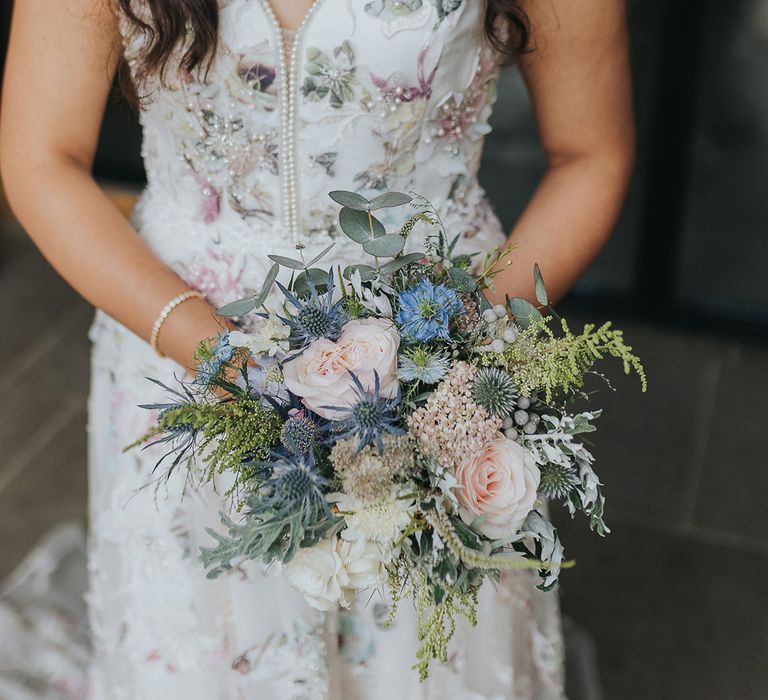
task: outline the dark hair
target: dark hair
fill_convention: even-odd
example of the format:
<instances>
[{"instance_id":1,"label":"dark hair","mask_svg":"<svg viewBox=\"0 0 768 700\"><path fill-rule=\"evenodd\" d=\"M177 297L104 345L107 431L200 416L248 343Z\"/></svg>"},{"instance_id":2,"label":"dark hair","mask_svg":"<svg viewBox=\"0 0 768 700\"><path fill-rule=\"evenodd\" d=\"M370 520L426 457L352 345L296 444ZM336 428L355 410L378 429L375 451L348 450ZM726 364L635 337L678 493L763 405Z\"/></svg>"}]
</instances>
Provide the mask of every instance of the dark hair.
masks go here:
<instances>
[{"instance_id":1,"label":"dark hair","mask_svg":"<svg viewBox=\"0 0 768 700\"><path fill-rule=\"evenodd\" d=\"M162 77L174 51L184 41L179 67L188 73L199 68L207 69L216 51L219 29L218 0L148 0L149 15L140 16L133 8L133 0L117 0L120 10L145 34L146 40L134 68L139 82L151 74L158 74ZM488 41L502 56L506 63L513 62L528 49L530 35L528 19L518 0L486 0L487 4L484 26ZM120 86L128 99L135 105L138 100L130 73L125 62L121 61L118 74Z\"/></svg>"}]
</instances>

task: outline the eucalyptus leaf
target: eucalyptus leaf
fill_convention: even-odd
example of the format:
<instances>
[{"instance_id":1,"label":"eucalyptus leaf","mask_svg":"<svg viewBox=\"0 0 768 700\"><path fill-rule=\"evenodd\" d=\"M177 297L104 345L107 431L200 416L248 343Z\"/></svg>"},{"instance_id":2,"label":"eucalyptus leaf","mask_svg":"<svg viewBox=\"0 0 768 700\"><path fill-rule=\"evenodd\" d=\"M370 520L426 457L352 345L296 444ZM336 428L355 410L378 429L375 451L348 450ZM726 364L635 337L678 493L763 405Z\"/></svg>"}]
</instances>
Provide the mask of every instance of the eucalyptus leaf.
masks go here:
<instances>
[{"instance_id":1,"label":"eucalyptus leaf","mask_svg":"<svg viewBox=\"0 0 768 700\"><path fill-rule=\"evenodd\" d=\"M279 264L274 264L268 272L261 289L254 301L255 305L257 308L263 305L267 298L275 281L277 278L280 268Z\"/></svg>"},{"instance_id":2,"label":"eucalyptus leaf","mask_svg":"<svg viewBox=\"0 0 768 700\"><path fill-rule=\"evenodd\" d=\"M361 211L368 211L370 208L370 201L358 193L340 190L336 190L329 193L330 198L342 206Z\"/></svg>"},{"instance_id":3,"label":"eucalyptus leaf","mask_svg":"<svg viewBox=\"0 0 768 700\"><path fill-rule=\"evenodd\" d=\"M352 265L346 267L343 272L343 277L349 280L355 272L359 273L362 282L369 282L376 278L378 274L376 270L371 266L360 264Z\"/></svg>"},{"instance_id":4,"label":"eucalyptus leaf","mask_svg":"<svg viewBox=\"0 0 768 700\"><path fill-rule=\"evenodd\" d=\"M295 294L301 297L307 297L311 292L308 280L309 277L318 293L324 293L327 291L328 279L328 272L319 268L309 268L297 276L293 286L293 290Z\"/></svg>"},{"instance_id":5,"label":"eucalyptus leaf","mask_svg":"<svg viewBox=\"0 0 768 700\"><path fill-rule=\"evenodd\" d=\"M527 328L534 322L540 320L542 317L541 313L531 303L524 299L520 298L513 298L508 301L508 306L515 319L515 323L522 328Z\"/></svg>"},{"instance_id":6,"label":"eucalyptus leaf","mask_svg":"<svg viewBox=\"0 0 768 700\"><path fill-rule=\"evenodd\" d=\"M223 317L240 317L249 313L257 307L256 301L256 297L251 296L230 303L217 309L216 314Z\"/></svg>"},{"instance_id":7,"label":"eucalyptus leaf","mask_svg":"<svg viewBox=\"0 0 768 700\"><path fill-rule=\"evenodd\" d=\"M387 274L390 274L399 270L408 265L419 262L427 255L424 253L411 253L406 255L396 258L384 264L380 268L380 272Z\"/></svg>"},{"instance_id":8,"label":"eucalyptus leaf","mask_svg":"<svg viewBox=\"0 0 768 700\"><path fill-rule=\"evenodd\" d=\"M363 244L363 250L370 255L377 257L395 257L402 251L405 245L405 239L401 236L397 234L388 234L368 241Z\"/></svg>"},{"instance_id":9,"label":"eucalyptus leaf","mask_svg":"<svg viewBox=\"0 0 768 700\"><path fill-rule=\"evenodd\" d=\"M311 267L321 260L326 255L334 248L335 244L336 243L332 243L316 256L312 260L306 264L306 267Z\"/></svg>"},{"instance_id":10,"label":"eucalyptus leaf","mask_svg":"<svg viewBox=\"0 0 768 700\"><path fill-rule=\"evenodd\" d=\"M412 201L412 197L406 194L398 192L389 192L376 197L370 201L370 209L372 210L402 206L411 202Z\"/></svg>"},{"instance_id":11,"label":"eucalyptus leaf","mask_svg":"<svg viewBox=\"0 0 768 700\"><path fill-rule=\"evenodd\" d=\"M452 281L456 290L461 293L468 294L473 293L478 288L474 277L470 274L461 268L453 267L448 270L448 274Z\"/></svg>"},{"instance_id":12,"label":"eucalyptus leaf","mask_svg":"<svg viewBox=\"0 0 768 700\"><path fill-rule=\"evenodd\" d=\"M366 212L345 207L340 211L339 220L340 226L345 235L357 243L362 244L368 241L373 237L378 237L386 235L386 231L383 224L377 219L371 216Z\"/></svg>"},{"instance_id":13,"label":"eucalyptus leaf","mask_svg":"<svg viewBox=\"0 0 768 700\"><path fill-rule=\"evenodd\" d=\"M535 292L537 300L542 306L548 306L549 302L545 284L538 263L534 263Z\"/></svg>"},{"instance_id":14,"label":"eucalyptus leaf","mask_svg":"<svg viewBox=\"0 0 768 700\"><path fill-rule=\"evenodd\" d=\"M297 270L301 270L305 269L306 265L304 262L283 256L277 255L268 255L269 259L278 264L289 269Z\"/></svg>"}]
</instances>

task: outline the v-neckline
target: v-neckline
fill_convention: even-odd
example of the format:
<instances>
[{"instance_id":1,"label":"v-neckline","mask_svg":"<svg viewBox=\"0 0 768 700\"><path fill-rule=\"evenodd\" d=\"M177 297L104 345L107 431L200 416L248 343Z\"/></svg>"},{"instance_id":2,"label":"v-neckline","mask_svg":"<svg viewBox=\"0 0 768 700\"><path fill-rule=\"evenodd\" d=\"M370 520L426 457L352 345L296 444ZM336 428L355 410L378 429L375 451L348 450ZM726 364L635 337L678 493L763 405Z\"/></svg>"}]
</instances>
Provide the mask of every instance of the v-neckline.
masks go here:
<instances>
[{"instance_id":1,"label":"v-neckline","mask_svg":"<svg viewBox=\"0 0 768 700\"><path fill-rule=\"evenodd\" d=\"M266 5L275 19L280 30L284 32L290 33L295 35L299 33L309 21L319 5L324 1L322 0L314 0L308 8L297 27L287 27L280 23L277 13L273 4L273 0L263 0Z\"/></svg>"}]
</instances>

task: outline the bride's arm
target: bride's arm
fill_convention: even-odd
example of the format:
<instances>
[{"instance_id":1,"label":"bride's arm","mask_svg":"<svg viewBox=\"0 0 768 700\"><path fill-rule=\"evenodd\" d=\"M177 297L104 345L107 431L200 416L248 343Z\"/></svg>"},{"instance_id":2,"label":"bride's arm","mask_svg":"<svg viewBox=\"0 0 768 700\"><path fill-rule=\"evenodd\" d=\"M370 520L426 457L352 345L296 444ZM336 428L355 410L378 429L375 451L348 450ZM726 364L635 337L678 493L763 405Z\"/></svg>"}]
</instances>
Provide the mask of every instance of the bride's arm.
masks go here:
<instances>
[{"instance_id":1,"label":"bride's arm","mask_svg":"<svg viewBox=\"0 0 768 700\"><path fill-rule=\"evenodd\" d=\"M107 0L16 0L3 92L0 149L3 184L15 215L49 261L86 298L147 340L160 312L172 298L188 290L184 282L154 255L93 180L91 169L102 117L120 51L116 19ZM209 305L198 298L184 303L170 315L160 334L159 349L188 367L198 341L220 330Z\"/></svg>"},{"instance_id":2,"label":"bride's arm","mask_svg":"<svg viewBox=\"0 0 768 700\"><path fill-rule=\"evenodd\" d=\"M621 0L532 0L524 3L531 22L533 51L522 56L521 69L533 101L541 141L548 160L548 169L535 194L509 237L517 245L512 255L513 265L495 277L495 289L487 295L500 303L506 294L534 299L532 266L538 261L552 299L561 298L599 252L612 231L624 199L633 164L634 137L627 33L625 23L625 3Z\"/></svg>"}]
</instances>

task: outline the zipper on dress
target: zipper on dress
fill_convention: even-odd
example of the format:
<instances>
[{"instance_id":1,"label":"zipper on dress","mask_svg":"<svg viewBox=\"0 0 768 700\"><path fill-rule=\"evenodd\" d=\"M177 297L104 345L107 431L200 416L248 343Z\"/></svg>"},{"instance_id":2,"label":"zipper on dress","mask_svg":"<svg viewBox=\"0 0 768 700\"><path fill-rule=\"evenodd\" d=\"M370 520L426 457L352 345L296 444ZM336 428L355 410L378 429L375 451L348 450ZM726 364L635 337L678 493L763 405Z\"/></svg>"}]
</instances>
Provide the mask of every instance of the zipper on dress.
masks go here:
<instances>
[{"instance_id":1,"label":"zipper on dress","mask_svg":"<svg viewBox=\"0 0 768 700\"><path fill-rule=\"evenodd\" d=\"M280 75L281 146L280 157L280 170L282 189L284 223L294 241L299 242L299 208L296 163L297 137L297 113L298 91L297 81L300 71L300 53L304 32L323 0L315 0L296 31L289 55L286 54L286 46L283 30L269 0L260 0L265 12L271 20L279 51L278 60Z\"/></svg>"}]
</instances>

